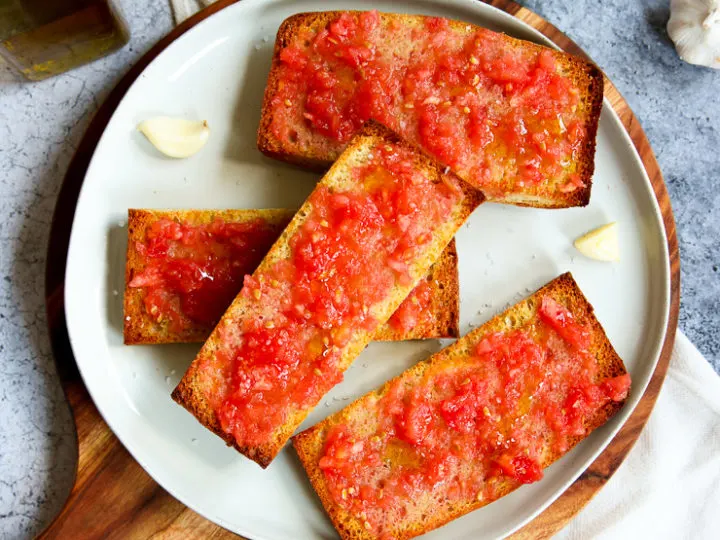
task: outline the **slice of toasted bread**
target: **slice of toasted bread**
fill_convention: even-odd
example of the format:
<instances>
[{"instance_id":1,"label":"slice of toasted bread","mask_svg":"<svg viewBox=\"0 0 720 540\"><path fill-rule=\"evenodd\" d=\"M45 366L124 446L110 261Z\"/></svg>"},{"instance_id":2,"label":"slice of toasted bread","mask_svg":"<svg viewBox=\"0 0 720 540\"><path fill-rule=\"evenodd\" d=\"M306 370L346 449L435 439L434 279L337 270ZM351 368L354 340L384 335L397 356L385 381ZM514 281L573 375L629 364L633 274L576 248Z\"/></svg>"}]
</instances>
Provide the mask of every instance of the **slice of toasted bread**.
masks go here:
<instances>
[{"instance_id":1,"label":"slice of toasted bread","mask_svg":"<svg viewBox=\"0 0 720 540\"><path fill-rule=\"evenodd\" d=\"M265 468L279 452L300 423L328 390L341 380L343 372L370 341L379 325L385 323L435 262L472 210L484 200L482 193L463 182L416 148L383 126L370 122L360 131L317 186L228 309L171 395L206 427ZM378 217L389 211L379 206L346 206L350 198L397 197L400 205L410 193L418 193L423 190L423 200L405 210L402 216L395 211L387 218ZM308 260L298 246L313 246L323 238L350 234L341 230L365 231L345 237L342 256L334 240L321 257L316 254L304 265L312 265L313 271L297 266L294 260ZM348 321L323 327L336 303L315 313L317 302L344 302L358 302ZM310 290L317 290L328 278L339 287L352 286L328 298L312 293L310 299L294 305L300 286L297 276ZM400 230L412 230L413 238L423 238L415 249L405 244L408 235ZM345 282L347 275L373 289L367 291ZM386 164L399 157L395 172ZM259 354L269 355L272 349L274 357L256 361ZM403 215L407 228L396 224ZM395 258L401 249L405 264Z\"/></svg>"},{"instance_id":2,"label":"slice of toasted bread","mask_svg":"<svg viewBox=\"0 0 720 540\"><path fill-rule=\"evenodd\" d=\"M192 343L205 341L217 323L221 314L208 323L181 316L174 324L169 314L159 310L152 316L144 303L147 293L147 287L129 285L135 276L142 275L147 266L147 259L137 248L146 244L149 229L164 221L173 221L191 229L197 229L219 220L224 223L244 223L260 221L273 233L266 238L261 238L243 231L236 232L233 237L248 249L265 253L287 225L296 211L279 209L223 210L151 210L129 209L128 214L128 241L124 298L124 341L126 345L147 344ZM430 270L426 278L428 290L424 303L416 308L423 311L423 317L413 325L395 323L393 318L381 327L374 336L374 340L389 341L458 337L459 320L459 296L456 246L453 239ZM241 288L243 275L253 273L257 265L256 261L244 259L236 270L237 290L209 291L202 299L228 307ZM232 256L229 252L226 257L209 261L206 267L209 275L214 275L213 266L226 263ZM398 309L413 305L413 292ZM207 296L225 294L221 299ZM161 258L168 261L174 258L166 255Z\"/></svg>"},{"instance_id":3,"label":"slice of toasted bread","mask_svg":"<svg viewBox=\"0 0 720 540\"><path fill-rule=\"evenodd\" d=\"M399 540L417 536L500 498L525 483L539 479L542 471L619 410L626 399L629 381L624 364L610 344L591 307L568 272L435 355L293 438L294 446L314 488L341 537L355 540L382 536ZM545 428L548 416L532 416L546 404L542 396L553 395L556 402L563 404L551 418L565 418L575 403L565 397L581 386L563 385L563 375L588 365L595 373L588 377L597 388L605 388L609 380L623 382L622 392L608 390L583 416L575 418L574 432L554 432ZM541 306L548 298L561 305L586 332L586 354L572 348L554 329L542 321ZM412 419L425 417L407 411L423 411L424 402L438 406L424 412L451 435L446 438L426 431L416 447L406 441ZM547 351L538 365L538 357L530 355L528 364L518 361L523 348L505 344L499 340L520 330ZM435 472L440 473L436 484L422 484L420 489L398 481L402 474L422 470L432 475L434 468L421 468L439 456L451 458L440 462ZM465 441L470 441L470 448L491 448L490 454L466 455ZM524 463L509 473L494 469L497 463ZM400 484L409 492L393 499L391 488ZM534 477L524 476L534 469L531 461L514 462L517 457L535 459ZM529 388L515 386L512 376L534 385ZM448 427L453 419L470 423L465 427ZM539 381L527 373L534 369L542 369ZM498 349L482 346L488 343L501 343ZM458 417L444 416L444 411L457 412ZM500 354L497 360L479 353ZM354 469L352 463L363 463L363 469ZM416 486L423 480L411 475Z\"/></svg>"},{"instance_id":4,"label":"slice of toasted bread","mask_svg":"<svg viewBox=\"0 0 720 540\"><path fill-rule=\"evenodd\" d=\"M330 131L349 122L356 123L368 113L450 166L462 178L483 190L490 201L526 206L556 208L587 205L590 196L594 163L595 141L603 94L603 75L596 66L580 58L463 22L414 15L368 12L331 11L295 14L284 21L278 30L258 134L258 149L268 156L315 170L325 170L345 147L341 134ZM554 112L542 121L532 109L537 99L530 99L526 115L517 103L526 85L537 84L536 94L551 102ZM571 98L567 99L532 71L545 62L554 62L554 73ZM462 146L462 159L431 139L426 133L438 133L443 120L459 131L442 135L449 144ZM361 82L370 88L374 69L387 76L379 99L373 101L359 90ZM324 104L319 114L335 110L336 116L318 120L315 97L334 93L333 85L340 89L338 105ZM424 78L414 90L406 86L415 80L408 78L409 68L429 71L431 86L424 86ZM309 82L319 70L323 75L324 90L308 101ZM355 26L375 24L362 38L354 38ZM542 137L557 137L559 151L552 153ZM318 66L312 65L313 73L302 73L306 60L318 59ZM516 124L520 127L514 132L521 142L504 143ZM529 158L536 153L541 158L539 174L531 174L537 164ZM522 82L514 83L517 65L526 75ZM474 42L483 55L473 56L469 51ZM434 42L439 34L431 32L445 32L442 45ZM442 78L447 69L454 70L449 82ZM430 117L436 118L436 127L427 123ZM369 112L356 112L364 107L370 107ZM377 14L377 22L366 22ZM469 123L474 114L478 124ZM351 51L356 61L347 59Z\"/></svg>"}]
</instances>

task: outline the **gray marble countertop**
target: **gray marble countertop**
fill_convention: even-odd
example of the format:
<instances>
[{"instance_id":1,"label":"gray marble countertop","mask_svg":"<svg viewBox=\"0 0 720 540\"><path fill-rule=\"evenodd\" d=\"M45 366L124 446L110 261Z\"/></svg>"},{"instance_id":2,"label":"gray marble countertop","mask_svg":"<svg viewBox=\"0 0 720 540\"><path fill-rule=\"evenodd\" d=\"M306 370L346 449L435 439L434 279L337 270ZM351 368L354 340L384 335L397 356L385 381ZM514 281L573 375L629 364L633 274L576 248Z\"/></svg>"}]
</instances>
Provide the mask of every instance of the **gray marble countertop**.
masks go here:
<instances>
[{"instance_id":1,"label":"gray marble countertop","mask_svg":"<svg viewBox=\"0 0 720 540\"><path fill-rule=\"evenodd\" d=\"M164 0L127 0L121 2L131 27L132 43L108 58L47 81L31 84L17 80L11 71L0 64L0 325L0 539L29 538L42 529L60 509L72 484L76 447L70 415L57 379L46 332L43 293L45 251L54 204L66 167L94 111L131 64L172 28L170 9ZM682 267L681 327L720 373L720 234L720 98L720 72L692 66L679 61L665 31L669 0L607 0L601 3L594 0L526 0L520 2L550 20L584 48L621 91L640 120L657 155L669 189L679 233Z\"/></svg>"}]
</instances>

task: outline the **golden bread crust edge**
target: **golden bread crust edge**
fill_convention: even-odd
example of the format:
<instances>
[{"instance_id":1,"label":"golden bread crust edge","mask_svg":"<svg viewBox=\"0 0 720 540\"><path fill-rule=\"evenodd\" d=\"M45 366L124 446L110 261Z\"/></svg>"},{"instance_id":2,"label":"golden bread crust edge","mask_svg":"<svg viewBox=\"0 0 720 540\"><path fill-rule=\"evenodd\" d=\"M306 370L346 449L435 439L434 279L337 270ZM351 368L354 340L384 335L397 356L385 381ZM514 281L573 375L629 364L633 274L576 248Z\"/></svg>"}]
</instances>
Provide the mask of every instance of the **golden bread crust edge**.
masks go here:
<instances>
[{"instance_id":1,"label":"golden bread crust edge","mask_svg":"<svg viewBox=\"0 0 720 540\"><path fill-rule=\"evenodd\" d=\"M334 503L324 481L323 474L317 465L324 443L325 434L329 428L343 421L347 408L361 406L367 401L383 395L388 387L408 372L421 373L430 366L462 351L466 343L462 337L451 346L412 367L404 373L386 383L378 389L363 396L343 410L293 437L292 442L311 483L326 511L343 539L370 539L374 537L359 520L343 510ZM534 305L542 296L550 295L568 308L578 320L590 325L592 336L592 346L600 367L599 380L624 374L626 370L621 359L613 348L599 322L594 316L594 311L569 272L561 275L518 304L499 314L469 334L474 338L490 333L508 329L507 317L517 317L511 327L523 325L530 318L519 309L527 306L529 301L533 316L536 312ZM441 526L457 518L494 501L520 487L520 483L507 481L496 488L498 495L494 500L462 502L453 506L443 515L433 514L423 523L413 523L408 528L393 532L393 536L399 540L415 537ZM566 452L558 455L549 454L543 462L544 469L568 452L595 429L601 426L623 406L623 402L610 402L586 422L586 434L572 439Z\"/></svg>"}]
</instances>

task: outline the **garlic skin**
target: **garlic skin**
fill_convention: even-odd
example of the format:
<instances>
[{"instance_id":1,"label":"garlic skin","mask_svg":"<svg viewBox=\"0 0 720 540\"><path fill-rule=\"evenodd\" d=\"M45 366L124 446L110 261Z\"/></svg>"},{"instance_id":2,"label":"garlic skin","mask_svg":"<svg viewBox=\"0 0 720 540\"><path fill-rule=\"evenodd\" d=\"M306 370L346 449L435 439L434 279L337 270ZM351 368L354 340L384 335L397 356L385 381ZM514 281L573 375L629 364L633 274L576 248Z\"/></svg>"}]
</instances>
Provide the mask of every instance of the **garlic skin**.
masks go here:
<instances>
[{"instance_id":1,"label":"garlic skin","mask_svg":"<svg viewBox=\"0 0 720 540\"><path fill-rule=\"evenodd\" d=\"M667 31L674 44L681 59L689 63L713 68L720 69L720 0L671 0L671 15L667 25Z\"/></svg>"},{"instance_id":2,"label":"garlic skin","mask_svg":"<svg viewBox=\"0 0 720 540\"><path fill-rule=\"evenodd\" d=\"M574 245L582 254L589 258L600 261L615 262L620 260L620 254L618 234L618 226L615 221L595 229L576 239Z\"/></svg>"},{"instance_id":3,"label":"garlic skin","mask_svg":"<svg viewBox=\"0 0 720 540\"><path fill-rule=\"evenodd\" d=\"M160 152L169 157L176 158L187 158L198 152L208 141L210 132L207 121L191 121L186 119L162 116L158 116L145 120L136 127Z\"/></svg>"}]
</instances>

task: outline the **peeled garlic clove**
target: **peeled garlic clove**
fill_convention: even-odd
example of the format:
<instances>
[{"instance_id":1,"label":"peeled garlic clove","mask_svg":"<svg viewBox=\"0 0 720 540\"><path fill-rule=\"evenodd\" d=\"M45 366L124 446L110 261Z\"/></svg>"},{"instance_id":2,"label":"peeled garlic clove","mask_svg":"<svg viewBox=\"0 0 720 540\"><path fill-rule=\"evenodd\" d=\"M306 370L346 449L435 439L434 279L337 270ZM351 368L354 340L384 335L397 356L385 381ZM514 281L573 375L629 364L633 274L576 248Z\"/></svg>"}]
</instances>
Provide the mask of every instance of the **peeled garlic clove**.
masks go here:
<instances>
[{"instance_id":1,"label":"peeled garlic clove","mask_svg":"<svg viewBox=\"0 0 720 540\"><path fill-rule=\"evenodd\" d=\"M613 222L593 230L575 240L574 245L582 254L592 259L602 261L619 261L620 259L617 222Z\"/></svg>"},{"instance_id":2,"label":"peeled garlic clove","mask_svg":"<svg viewBox=\"0 0 720 540\"><path fill-rule=\"evenodd\" d=\"M207 121L192 121L181 118L158 116L141 122L138 126L138 130L145 135L150 142L161 152L167 156L175 158L186 158L195 154L207 143L210 133Z\"/></svg>"}]
</instances>

